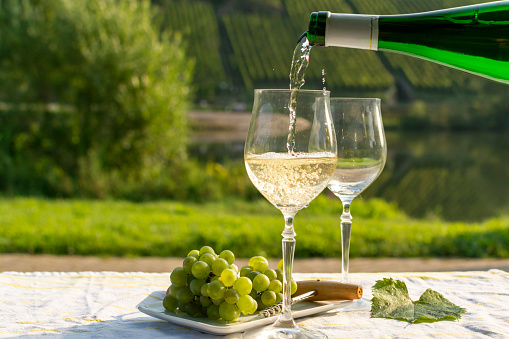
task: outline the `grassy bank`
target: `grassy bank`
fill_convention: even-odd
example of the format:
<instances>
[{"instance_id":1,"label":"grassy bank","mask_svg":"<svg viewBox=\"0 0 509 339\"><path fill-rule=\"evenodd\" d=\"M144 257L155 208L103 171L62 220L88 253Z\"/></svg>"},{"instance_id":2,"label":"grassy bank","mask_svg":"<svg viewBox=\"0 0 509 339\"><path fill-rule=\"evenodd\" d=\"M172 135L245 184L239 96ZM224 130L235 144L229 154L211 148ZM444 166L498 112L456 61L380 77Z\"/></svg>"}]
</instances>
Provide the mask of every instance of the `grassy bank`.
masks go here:
<instances>
[{"instance_id":1,"label":"grassy bank","mask_svg":"<svg viewBox=\"0 0 509 339\"><path fill-rule=\"evenodd\" d=\"M144 203L134 203L122 201L51 200L31 198L1 198L0 206L0 253L34 253L115 256L183 256L191 249L207 244L213 246L216 250L231 249L240 257L248 257L258 254L274 257L280 257L280 244L283 221L280 212L263 200L252 202L232 201L197 204L168 201ZM353 220L351 257L486 257L509 258L509 218L499 218L472 224L443 222L439 220L414 220L400 213L396 207L379 200L365 201L359 198L352 206ZM297 236L296 257L330 257L340 255L339 200L320 196L306 209L299 212L295 220Z\"/></svg>"}]
</instances>

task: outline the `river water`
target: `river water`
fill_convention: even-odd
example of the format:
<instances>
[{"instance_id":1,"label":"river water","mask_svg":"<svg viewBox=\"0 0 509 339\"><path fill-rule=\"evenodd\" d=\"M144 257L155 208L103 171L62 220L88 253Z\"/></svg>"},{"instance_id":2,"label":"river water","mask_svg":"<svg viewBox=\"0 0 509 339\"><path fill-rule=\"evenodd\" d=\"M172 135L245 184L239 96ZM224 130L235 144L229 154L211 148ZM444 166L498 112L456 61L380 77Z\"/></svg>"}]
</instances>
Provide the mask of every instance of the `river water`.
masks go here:
<instances>
[{"instance_id":1,"label":"river water","mask_svg":"<svg viewBox=\"0 0 509 339\"><path fill-rule=\"evenodd\" d=\"M396 202L401 209L411 216L420 217L438 216L446 220L477 221L509 213L509 137L505 134L425 132L427 133L387 133L388 157L386 166L380 177L364 192L363 197L381 197L388 201Z\"/></svg>"},{"instance_id":2,"label":"river water","mask_svg":"<svg viewBox=\"0 0 509 339\"><path fill-rule=\"evenodd\" d=\"M397 204L399 208L409 215L418 218L437 217L451 221L478 221L509 214L509 136L502 133L431 132L417 133L386 132L388 151L387 163L380 177L357 198L365 199L378 197ZM207 131L207 138L202 137L191 146L191 153L203 159L223 162L228 159L240 161L243 157L243 132L233 131L231 139L222 128L221 132ZM217 135L222 135L218 140Z\"/></svg>"}]
</instances>

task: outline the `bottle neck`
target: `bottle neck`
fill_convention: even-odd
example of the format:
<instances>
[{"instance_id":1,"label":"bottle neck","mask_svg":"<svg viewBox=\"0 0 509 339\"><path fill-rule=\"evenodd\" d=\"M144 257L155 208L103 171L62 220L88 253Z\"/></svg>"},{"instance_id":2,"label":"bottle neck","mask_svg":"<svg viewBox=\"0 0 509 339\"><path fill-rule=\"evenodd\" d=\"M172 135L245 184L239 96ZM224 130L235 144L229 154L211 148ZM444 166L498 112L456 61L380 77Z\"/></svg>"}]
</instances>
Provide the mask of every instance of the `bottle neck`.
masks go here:
<instances>
[{"instance_id":1,"label":"bottle neck","mask_svg":"<svg viewBox=\"0 0 509 339\"><path fill-rule=\"evenodd\" d=\"M307 38L310 44L316 46L325 46L325 42L326 28L328 18L331 12L325 11L319 12L312 12L309 21L309 27L307 33Z\"/></svg>"}]
</instances>

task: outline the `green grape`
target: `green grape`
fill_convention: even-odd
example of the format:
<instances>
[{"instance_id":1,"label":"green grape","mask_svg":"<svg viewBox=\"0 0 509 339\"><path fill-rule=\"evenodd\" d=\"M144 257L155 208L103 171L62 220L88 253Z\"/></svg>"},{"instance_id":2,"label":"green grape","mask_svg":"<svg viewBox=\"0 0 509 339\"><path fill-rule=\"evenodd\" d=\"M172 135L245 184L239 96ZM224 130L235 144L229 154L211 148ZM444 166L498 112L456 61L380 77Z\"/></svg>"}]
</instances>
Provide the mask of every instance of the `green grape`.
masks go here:
<instances>
[{"instance_id":1,"label":"green grape","mask_svg":"<svg viewBox=\"0 0 509 339\"><path fill-rule=\"evenodd\" d=\"M201 295L199 299L200 300L200 304L204 307L207 307L212 304L212 300L208 297Z\"/></svg>"},{"instance_id":2,"label":"green grape","mask_svg":"<svg viewBox=\"0 0 509 339\"><path fill-rule=\"evenodd\" d=\"M209 283L206 283L201 286L201 291L200 289L201 295L202 295L206 297L208 297L209 296L208 291Z\"/></svg>"},{"instance_id":3,"label":"green grape","mask_svg":"<svg viewBox=\"0 0 509 339\"><path fill-rule=\"evenodd\" d=\"M240 275L241 277L245 277L248 276L249 273L253 271L253 268L250 266L243 266L240 271Z\"/></svg>"},{"instance_id":4,"label":"green grape","mask_svg":"<svg viewBox=\"0 0 509 339\"><path fill-rule=\"evenodd\" d=\"M200 248L199 252L200 258L203 254L208 253L215 255L215 253L213 249L209 246L204 246Z\"/></svg>"},{"instance_id":5,"label":"green grape","mask_svg":"<svg viewBox=\"0 0 509 339\"><path fill-rule=\"evenodd\" d=\"M217 258L219 259L215 259L211 266L212 270L212 271L215 275L220 276L222 271L228 268L228 263L225 259L221 258Z\"/></svg>"},{"instance_id":6,"label":"green grape","mask_svg":"<svg viewBox=\"0 0 509 339\"><path fill-rule=\"evenodd\" d=\"M258 304L256 300L254 298L253 301L253 306L251 310L250 309L249 314L253 314L257 311L258 307Z\"/></svg>"},{"instance_id":7,"label":"green grape","mask_svg":"<svg viewBox=\"0 0 509 339\"><path fill-rule=\"evenodd\" d=\"M258 296L256 299L257 305L257 310L263 310L270 306L268 305L266 305L262 302L261 297L262 296Z\"/></svg>"},{"instance_id":8,"label":"green grape","mask_svg":"<svg viewBox=\"0 0 509 339\"><path fill-rule=\"evenodd\" d=\"M269 264L267 259L262 256L253 256L249 261L249 266L252 266L254 271L259 271L260 273L264 273L267 268L268 268Z\"/></svg>"},{"instance_id":9,"label":"green grape","mask_svg":"<svg viewBox=\"0 0 509 339\"><path fill-rule=\"evenodd\" d=\"M252 267L254 267L254 263L260 261L262 261L266 263L268 267L268 260L262 256L255 256L251 258L250 259L248 265Z\"/></svg>"},{"instance_id":10,"label":"green grape","mask_svg":"<svg viewBox=\"0 0 509 339\"><path fill-rule=\"evenodd\" d=\"M253 281L256 276L262 273L258 272L259 271L253 271L251 272L247 275L248 278Z\"/></svg>"},{"instance_id":11,"label":"green grape","mask_svg":"<svg viewBox=\"0 0 509 339\"><path fill-rule=\"evenodd\" d=\"M270 282L269 278L265 275L264 274L260 274L253 278L253 287L256 291L261 292L267 290L267 289L269 286Z\"/></svg>"},{"instance_id":12,"label":"green grape","mask_svg":"<svg viewBox=\"0 0 509 339\"><path fill-rule=\"evenodd\" d=\"M187 283L188 274L184 271L182 267L178 267L174 269L170 275L170 280L172 284L180 287L181 286L185 286Z\"/></svg>"},{"instance_id":13,"label":"green grape","mask_svg":"<svg viewBox=\"0 0 509 339\"><path fill-rule=\"evenodd\" d=\"M208 264L202 261L198 261L193 264L192 269L192 274L195 278L200 279L204 279L208 276L210 272L210 268Z\"/></svg>"},{"instance_id":14,"label":"green grape","mask_svg":"<svg viewBox=\"0 0 509 339\"><path fill-rule=\"evenodd\" d=\"M230 265L234 263L235 257L233 253L229 250L224 250L219 254L219 258L225 259L228 263Z\"/></svg>"},{"instance_id":15,"label":"green grape","mask_svg":"<svg viewBox=\"0 0 509 339\"><path fill-rule=\"evenodd\" d=\"M276 293L276 303L282 302L284 296L283 293L279 292L280 293Z\"/></svg>"},{"instance_id":16,"label":"green grape","mask_svg":"<svg viewBox=\"0 0 509 339\"><path fill-rule=\"evenodd\" d=\"M225 286L230 287L234 284L237 278L237 275L233 270L229 269L225 269L221 274L221 280L224 284Z\"/></svg>"},{"instance_id":17,"label":"green grape","mask_svg":"<svg viewBox=\"0 0 509 339\"><path fill-rule=\"evenodd\" d=\"M186 304L190 302L194 299L194 294L193 294L188 286L184 286L179 289L177 293L177 298L178 302L185 304Z\"/></svg>"},{"instance_id":18,"label":"green grape","mask_svg":"<svg viewBox=\"0 0 509 339\"><path fill-rule=\"evenodd\" d=\"M266 305L274 305L276 302L277 297L275 292L267 290L268 291L263 292L261 296L261 298L262 302Z\"/></svg>"},{"instance_id":19,"label":"green grape","mask_svg":"<svg viewBox=\"0 0 509 339\"><path fill-rule=\"evenodd\" d=\"M277 275L277 280L280 280L278 281L283 282L283 272L282 270L278 268L278 269L275 270L275 271Z\"/></svg>"},{"instance_id":20,"label":"green grape","mask_svg":"<svg viewBox=\"0 0 509 339\"><path fill-rule=\"evenodd\" d=\"M181 287L172 284L170 287L170 291L169 295L170 294L175 298L176 298L178 290Z\"/></svg>"},{"instance_id":21,"label":"green grape","mask_svg":"<svg viewBox=\"0 0 509 339\"><path fill-rule=\"evenodd\" d=\"M219 320L220 318L219 310L219 306L214 304L212 304L208 306L206 312L208 318L215 320Z\"/></svg>"},{"instance_id":22,"label":"green grape","mask_svg":"<svg viewBox=\"0 0 509 339\"><path fill-rule=\"evenodd\" d=\"M298 288L296 281L292 279L291 282L291 295L295 294L297 290L297 286Z\"/></svg>"},{"instance_id":23,"label":"green grape","mask_svg":"<svg viewBox=\"0 0 509 339\"><path fill-rule=\"evenodd\" d=\"M275 279L277 279L277 274L275 270L273 269L267 269L264 273L269 279L271 281Z\"/></svg>"},{"instance_id":24,"label":"green grape","mask_svg":"<svg viewBox=\"0 0 509 339\"><path fill-rule=\"evenodd\" d=\"M240 311L244 314L249 314L249 313L252 309L255 301L251 296L247 295L244 295L240 297L236 304Z\"/></svg>"},{"instance_id":25,"label":"green grape","mask_svg":"<svg viewBox=\"0 0 509 339\"><path fill-rule=\"evenodd\" d=\"M250 293L252 289L252 282L249 278L245 277L239 277L235 282L234 284L234 288L238 291L240 295L246 295Z\"/></svg>"},{"instance_id":26,"label":"green grape","mask_svg":"<svg viewBox=\"0 0 509 339\"><path fill-rule=\"evenodd\" d=\"M183 311L184 312L185 312L186 306L188 304L184 303L178 302L178 309Z\"/></svg>"},{"instance_id":27,"label":"green grape","mask_svg":"<svg viewBox=\"0 0 509 339\"><path fill-rule=\"evenodd\" d=\"M221 299L211 299L212 303L218 306L220 305L224 302L224 298L219 298Z\"/></svg>"},{"instance_id":28,"label":"green grape","mask_svg":"<svg viewBox=\"0 0 509 339\"><path fill-rule=\"evenodd\" d=\"M210 266L208 267L212 267L213 262L216 260L216 256L210 253L206 253L202 255L201 255L199 259L201 261L205 262Z\"/></svg>"},{"instance_id":29,"label":"green grape","mask_svg":"<svg viewBox=\"0 0 509 339\"><path fill-rule=\"evenodd\" d=\"M283 259L282 259L278 262L277 267L277 269L283 270Z\"/></svg>"},{"instance_id":30,"label":"green grape","mask_svg":"<svg viewBox=\"0 0 509 339\"><path fill-rule=\"evenodd\" d=\"M202 286L206 283L204 279L193 279L189 285L191 292L195 295L200 295Z\"/></svg>"},{"instance_id":31,"label":"green grape","mask_svg":"<svg viewBox=\"0 0 509 339\"><path fill-rule=\"evenodd\" d=\"M166 310L173 313L178 306L178 300L170 294L167 294L163 300L163 305Z\"/></svg>"},{"instance_id":32,"label":"green grape","mask_svg":"<svg viewBox=\"0 0 509 339\"><path fill-rule=\"evenodd\" d=\"M192 256L197 258L198 260L199 256L199 250L192 250L186 255L188 256Z\"/></svg>"},{"instance_id":33,"label":"green grape","mask_svg":"<svg viewBox=\"0 0 509 339\"><path fill-rule=\"evenodd\" d=\"M220 276L215 275L210 278L210 282L217 280L220 280Z\"/></svg>"},{"instance_id":34,"label":"green grape","mask_svg":"<svg viewBox=\"0 0 509 339\"><path fill-rule=\"evenodd\" d=\"M226 288L224 284L219 280L215 280L210 283L208 289L209 296L213 299L219 299L223 298L226 291Z\"/></svg>"},{"instance_id":35,"label":"green grape","mask_svg":"<svg viewBox=\"0 0 509 339\"><path fill-rule=\"evenodd\" d=\"M232 321L238 318L240 314L239 310L235 305L227 303L228 302L223 302L219 307L219 313L222 319L226 321Z\"/></svg>"},{"instance_id":36,"label":"green grape","mask_svg":"<svg viewBox=\"0 0 509 339\"><path fill-rule=\"evenodd\" d=\"M191 270L194 263L199 260L195 257L193 256L189 256L185 258L183 262L183 267L184 271L188 274L192 274Z\"/></svg>"},{"instance_id":37,"label":"green grape","mask_svg":"<svg viewBox=\"0 0 509 339\"><path fill-rule=\"evenodd\" d=\"M253 268L256 272L257 271L261 273L264 273L268 268L268 263L267 263L263 261L258 261L254 263Z\"/></svg>"},{"instance_id":38,"label":"green grape","mask_svg":"<svg viewBox=\"0 0 509 339\"><path fill-rule=\"evenodd\" d=\"M252 298L256 300L258 296L258 292L254 289L253 288L249 294Z\"/></svg>"},{"instance_id":39,"label":"green grape","mask_svg":"<svg viewBox=\"0 0 509 339\"><path fill-rule=\"evenodd\" d=\"M282 284L279 280L275 279L271 281L270 282L268 289L270 291L274 291L272 292L278 293L282 291Z\"/></svg>"},{"instance_id":40,"label":"green grape","mask_svg":"<svg viewBox=\"0 0 509 339\"><path fill-rule=\"evenodd\" d=\"M234 289L229 289L225 292L225 296L224 297L226 302L230 304L236 304L240 297L240 296L239 292Z\"/></svg>"},{"instance_id":41,"label":"green grape","mask_svg":"<svg viewBox=\"0 0 509 339\"><path fill-rule=\"evenodd\" d=\"M201 312L201 305L195 302L191 302L186 305L185 312L189 315L195 317L199 317L202 315Z\"/></svg>"},{"instance_id":42,"label":"green grape","mask_svg":"<svg viewBox=\"0 0 509 339\"><path fill-rule=\"evenodd\" d=\"M230 264L228 268L234 270L237 275L239 272L238 266L234 264Z\"/></svg>"}]
</instances>

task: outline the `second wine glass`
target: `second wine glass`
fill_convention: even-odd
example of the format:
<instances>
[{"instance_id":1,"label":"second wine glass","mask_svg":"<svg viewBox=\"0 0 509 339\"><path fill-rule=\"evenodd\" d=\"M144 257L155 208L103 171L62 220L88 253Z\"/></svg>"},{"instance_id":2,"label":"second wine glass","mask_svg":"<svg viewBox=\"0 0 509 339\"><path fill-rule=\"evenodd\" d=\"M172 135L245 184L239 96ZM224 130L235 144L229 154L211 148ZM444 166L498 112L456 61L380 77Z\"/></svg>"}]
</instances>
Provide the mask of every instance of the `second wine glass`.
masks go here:
<instances>
[{"instance_id":1,"label":"second wine glass","mask_svg":"<svg viewBox=\"0 0 509 339\"><path fill-rule=\"evenodd\" d=\"M342 282L348 282L349 264L349 255L352 219L350 208L352 201L378 177L382 171L386 161L387 150L384 130L382 121L380 99L374 98L330 98L331 110L337 138L338 159L336 169L328 187L343 203L343 212L341 216L342 266Z\"/></svg>"}]
</instances>

